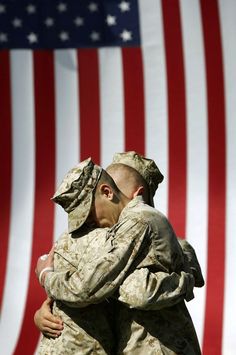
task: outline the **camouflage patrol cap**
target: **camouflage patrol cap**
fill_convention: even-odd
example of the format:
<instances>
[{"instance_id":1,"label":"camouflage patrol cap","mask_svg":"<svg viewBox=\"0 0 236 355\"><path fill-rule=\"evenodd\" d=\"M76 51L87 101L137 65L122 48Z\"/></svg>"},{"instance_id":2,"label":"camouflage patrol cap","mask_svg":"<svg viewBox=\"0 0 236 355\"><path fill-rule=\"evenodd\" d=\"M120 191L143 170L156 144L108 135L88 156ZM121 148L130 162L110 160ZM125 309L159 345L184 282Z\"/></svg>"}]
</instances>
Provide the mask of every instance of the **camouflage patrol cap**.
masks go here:
<instances>
[{"instance_id":1,"label":"camouflage patrol cap","mask_svg":"<svg viewBox=\"0 0 236 355\"><path fill-rule=\"evenodd\" d=\"M150 199L150 203L154 206L153 198L157 189L159 184L163 181L164 177L161 173L153 159L148 159L139 154L134 151L127 151L129 152L117 153L114 154L112 164L119 163L127 165L133 168L139 172L147 183L149 187Z\"/></svg>"},{"instance_id":2,"label":"camouflage patrol cap","mask_svg":"<svg viewBox=\"0 0 236 355\"><path fill-rule=\"evenodd\" d=\"M69 233L71 233L79 228L86 220L89 214L92 205L93 199L93 194L98 182L101 175L102 169L100 166L94 164L90 157L80 163L69 171L64 178L62 182L52 198L54 202L62 206L64 210L68 213L68 227Z\"/></svg>"}]
</instances>

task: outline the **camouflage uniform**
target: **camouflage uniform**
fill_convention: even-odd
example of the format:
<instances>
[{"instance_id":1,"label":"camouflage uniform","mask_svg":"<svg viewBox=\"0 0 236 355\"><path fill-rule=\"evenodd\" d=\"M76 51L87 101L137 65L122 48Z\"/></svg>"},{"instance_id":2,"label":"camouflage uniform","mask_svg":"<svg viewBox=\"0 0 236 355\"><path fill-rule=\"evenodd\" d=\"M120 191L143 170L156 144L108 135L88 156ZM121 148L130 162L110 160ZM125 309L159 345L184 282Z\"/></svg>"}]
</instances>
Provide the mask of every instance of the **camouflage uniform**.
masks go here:
<instances>
[{"instance_id":1,"label":"camouflage uniform","mask_svg":"<svg viewBox=\"0 0 236 355\"><path fill-rule=\"evenodd\" d=\"M114 338L112 328L112 310L106 300L99 304L93 305L83 308L73 308L66 306L66 304L56 299L53 305L53 314L60 317L63 320L64 328L61 336L55 339L43 336L39 348L38 354L43 355L54 355L74 354L83 355L90 354L103 355L107 354L111 355L114 354ZM105 243L106 233L106 229L96 229L91 232L82 228L81 227L80 231L72 236L67 233L63 234L56 244L54 258L54 271L61 273L65 273L69 277L75 273L83 262L90 262L90 257L93 258L100 250L101 245Z\"/></svg>"},{"instance_id":2,"label":"camouflage uniform","mask_svg":"<svg viewBox=\"0 0 236 355\"><path fill-rule=\"evenodd\" d=\"M110 299L97 304L81 308L75 308L69 307L63 302L59 301L55 301L53 307L53 314L62 318L64 325L64 329L62 335L56 339L43 337L40 343L39 354L45 355L62 354L116 354L114 340L115 340L113 328L116 316L113 312L114 302ZM156 304L156 307L162 308L170 305L178 300L183 298L188 287L188 279L187 275L182 275L178 278L172 278L173 290L171 294L169 285L171 281L165 273L152 274L145 268L141 268L132 273L120 289L120 300L125 303L130 307L147 308L147 300ZM90 232L82 228L77 232L72 235L65 233L58 241L55 249L54 264L54 268L56 272L63 272L69 275L76 274L77 270L82 268L84 264L89 263L101 253L106 241L106 229L96 229ZM162 283L166 281L167 289ZM60 288L60 294L65 285ZM139 297L132 297L133 293ZM132 288L136 288L134 293Z\"/></svg>"},{"instance_id":3,"label":"camouflage uniform","mask_svg":"<svg viewBox=\"0 0 236 355\"><path fill-rule=\"evenodd\" d=\"M173 306L177 300L179 290L175 288L178 281L178 274L185 270L183 254L172 229L167 220L162 214L142 203L142 199L138 197L129 203L122 212L118 223L106 233L104 244L101 251L88 249L82 252L83 256L76 269L59 273L49 273L45 280L45 288L50 296L65 302L67 306L74 307L84 307L91 303L99 303L113 294L126 277L130 274L120 289L120 300L125 304L139 309L130 309L126 306L119 306L116 312L116 320L118 339L116 354L181 354L200 354L199 346L191 319L183 301ZM149 282L150 270L157 273L153 280L152 287L147 287L146 297L140 291L140 279L138 271L147 276L145 280ZM161 289L169 285L170 303L161 293ZM165 284L166 273L176 276L170 282ZM186 284L181 295L186 297ZM129 277L133 278L133 287L128 281ZM153 292L153 284L158 289L158 293ZM156 305L150 306L152 301ZM91 257L88 256L92 250ZM188 295L189 300L192 295Z\"/></svg>"},{"instance_id":4,"label":"camouflage uniform","mask_svg":"<svg viewBox=\"0 0 236 355\"><path fill-rule=\"evenodd\" d=\"M149 192L149 197L150 203L154 208L154 202L153 198L157 189L158 189L159 184L163 181L164 177L157 166L154 160L145 157L139 154L134 151L127 151L129 152L116 153L114 154L112 163L111 165L117 164L121 164L126 165L134 169L143 177L146 182L148 186ZM185 256L186 260L190 267L190 271L191 271L195 279L195 286L200 287L204 286L204 279L202 274L200 265L197 258L194 248L185 240L177 237Z\"/></svg>"},{"instance_id":5,"label":"camouflage uniform","mask_svg":"<svg viewBox=\"0 0 236 355\"><path fill-rule=\"evenodd\" d=\"M202 273L200 265L194 249L188 241L184 239L178 238L177 238L180 245L184 254L185 262L189 265L190 271L192 274L194 278L195 282L195 287L203 287L205 283Z\"/></svg>"}]
</instances>

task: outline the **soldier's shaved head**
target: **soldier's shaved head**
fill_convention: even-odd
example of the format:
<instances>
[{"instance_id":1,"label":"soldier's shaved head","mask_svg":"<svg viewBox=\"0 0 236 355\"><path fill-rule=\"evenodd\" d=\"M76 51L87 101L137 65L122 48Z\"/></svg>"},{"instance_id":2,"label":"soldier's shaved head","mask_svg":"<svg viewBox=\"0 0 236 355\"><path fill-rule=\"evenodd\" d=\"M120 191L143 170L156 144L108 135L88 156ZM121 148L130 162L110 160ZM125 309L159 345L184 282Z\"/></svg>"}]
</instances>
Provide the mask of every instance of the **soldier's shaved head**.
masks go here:
<instances>
[{"instance_id":1,"label":"soldier's shaved head","mask_svg":"<svg viewBox=\"0 0 236 355\"><path fill-rule=\"evenodd\" d=\"M131 199L136 195L134 195L137 190L141 187L143 187L143 192L142 194L145 202L149 203L149 191L148 186L144 178L133 168L127 165L120 163L114 163L105 168L108 173L113 179L118 187L122 192L124 194L129 198Z\"/></svg>"}]
</instances>

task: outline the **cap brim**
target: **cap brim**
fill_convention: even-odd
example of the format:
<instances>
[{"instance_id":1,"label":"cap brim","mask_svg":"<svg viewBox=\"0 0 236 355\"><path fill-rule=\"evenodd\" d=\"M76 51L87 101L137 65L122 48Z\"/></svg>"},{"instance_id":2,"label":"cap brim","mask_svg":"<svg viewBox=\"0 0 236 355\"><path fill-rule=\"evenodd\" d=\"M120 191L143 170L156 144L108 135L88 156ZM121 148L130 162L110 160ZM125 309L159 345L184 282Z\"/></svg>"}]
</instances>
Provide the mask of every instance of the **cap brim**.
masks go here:
<instances>
[{"instance_id":1,"label":"cap brim","mask_svg":"<svg viewBox=\"0 0 236 355\"><path fill-rule=\"evenodd\" d=\"M68 229L69 233L71 233L78 229L84 224L88 217L90 212L93 200L93 191L90 192L92 193L87 194L84 200L80 202L80 203L73 211L69 212L68 217Z\"/></svg>"}]
</instances>

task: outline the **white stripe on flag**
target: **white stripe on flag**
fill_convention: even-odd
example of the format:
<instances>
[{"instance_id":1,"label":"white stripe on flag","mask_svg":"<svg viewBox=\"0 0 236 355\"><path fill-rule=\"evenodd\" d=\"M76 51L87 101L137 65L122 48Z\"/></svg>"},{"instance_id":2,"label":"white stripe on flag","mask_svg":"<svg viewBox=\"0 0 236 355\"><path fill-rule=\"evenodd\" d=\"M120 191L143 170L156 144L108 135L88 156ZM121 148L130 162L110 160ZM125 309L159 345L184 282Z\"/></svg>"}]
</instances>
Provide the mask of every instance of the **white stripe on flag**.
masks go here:
<instances>
[{"instance_id":1,"label":"white stripe on flag","mask_svg":"<svg viewBox=\"0 0 236 355\"><path fill-rule=\"evenodd\" d=\"M226 210L227 214L226 223L226 258L225 289L224 308L223 339L222 352L226 355L234 355L236 346L235 327L236 301L236 285L235 281L236 263L236 226L235 222L236 210L236 159L236 104L236 45L235 41L236 27L235 15L236 13L236 2L233 0L220 0L219 5L221 25L222 41L224 60L225 94L226 112L227 160L227 181Z\"/></svg>"},{"instance_id":2,"label":"white stripe on flag","mask_svg":"<svg viewBox=\"0 0 236 355\"><path fill-rule=\"evenodd\" d=\"M5 355L10 355L14 349L20 329L23 317L27 290L29 278L29 269L31 258L32 235L34 208L35 159L34 102L34 97L32 57L31 51L19 50L21 51L12 51L11 58L12 113L13 141L13 170L12 199L9 250L7 265L6 284L5 282L3 307L1 315L0 335L1 353ZM14 320L9 315L9 313L14 314Z\"/></svg>"},{"instance_id":3,"label":"white stripe on flag","mask_svg":"<svg viewBox=\"0 0 236 355\"><path fill-rule=\"evenodd\" d=\"M100 122L101 128L101 166L105 168L111 163L114 153L124 151L124 110L123 87L123 80L122 65L121 50L118 48L103 48L98 51L99 59L100 89L100 104L101 118Z\"/></svg>"},{"instance_id":4,"label":"white stripe on flag","mask_svg":"<svg viewBox=\"0 0 236 355\"><path fill-rule=\"evenodd\" d=\"M208 203L207 199L208 193L207 180L208 182L207 167L208 146L207 143L207 114L206 87L204 55L202 36L201 19L199 5L197 1L191 3L186 0L181 0L180 5L183 40L183 46L185 67L186 89L187 117L187 216L186 237L192 246L194 247L204 275L206 277L207 251L207 213ZM198 335L200 344L202 343L204 319L205 287L200 289L195 289L195 300L188 304Z\"/></svg>"},{"instance_id":5,"label":"white stripe on flag","mask_svg":"<svg viewBox=\"0 0 236 355\"><path fill-rule=\"evenodd\" d=\"M76 50L57 50L54 57L55 67L56 115L56 186L60 183L67 171L77 164L79 161L79 106L78 71ZM67 227L67 215L60 206L56 206L55 211L55 216L54 239L57 239Z\"/></svg>"},{"instance_id":6,"label":"white stripe on flag","mask_svg":"<svg viewBox=\"0 0 236 355\"><path fill-rule=\"evenodd\" d=\"M168 127L167 112L167 96L166 77L165 58L163 38L163 32L160 1L150 0L149 2L139 1L140 15L140 19L141 35L143 51L144 75L145 101L145 130L146 134L145 141L145 148L146 156L155 160L161 171L165 177L164 181L159 187L155 199L156 207L167 215L167 210L168 166L168 156L167 131Z\"/></svg>"}]
</instances>

